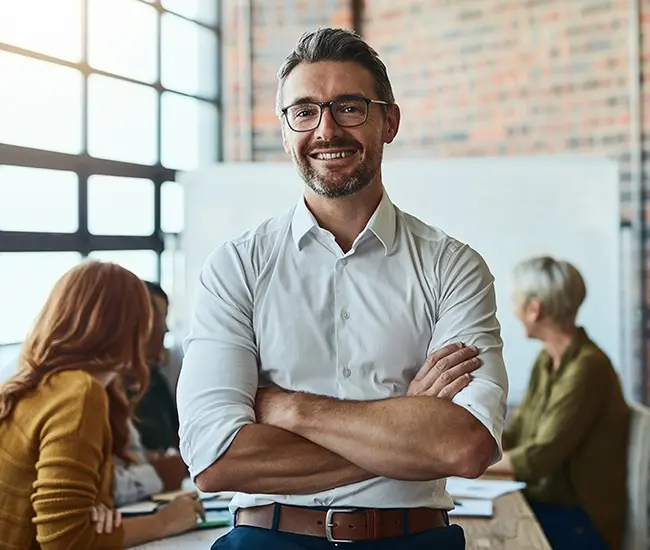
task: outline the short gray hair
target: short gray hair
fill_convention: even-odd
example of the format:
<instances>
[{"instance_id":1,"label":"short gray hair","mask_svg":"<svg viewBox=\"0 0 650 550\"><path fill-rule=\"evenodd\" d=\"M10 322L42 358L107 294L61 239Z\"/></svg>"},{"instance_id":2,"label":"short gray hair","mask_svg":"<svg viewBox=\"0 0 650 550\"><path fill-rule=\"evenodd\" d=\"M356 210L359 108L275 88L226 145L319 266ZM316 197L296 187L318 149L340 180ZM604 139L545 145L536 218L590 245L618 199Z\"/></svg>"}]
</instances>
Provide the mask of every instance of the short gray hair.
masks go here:
<instances>
[{"instance_id":1,"label":"short gray hair","mask_svg":"<svg viewBox=\"0 0 650 550\"><path fill-rule=\"evenodd\" d=\"M293 50L284 61L277 74L279 80L276 99L276 112L280 117L282 106L282 93L285 80L294 69L301 64L306 63L310 64L322 61L353 61L358 63L368 70L373 76L375 81L375 89L378 99L393 104L395 100L386 67L379 57L376 51L355 32L347 29L321 28L303 34Z\"/></svg>"},{"instance_id":2,"label":"short gray hair","mask_svg":"<svg viewBox=\"0 0 650 550\"><path fill-rule=\"evenodd\" d=\"M513 296L518 299L528 300L534 298L540 301L542 308L542 314L550 319L560 326L574 325L578 311L586 296L586 288L584 280L577 268L568 262L555 260L553 257L543 256L525 260L516 265L512 274L512 286Z\"/></svg>"}]
</instances>

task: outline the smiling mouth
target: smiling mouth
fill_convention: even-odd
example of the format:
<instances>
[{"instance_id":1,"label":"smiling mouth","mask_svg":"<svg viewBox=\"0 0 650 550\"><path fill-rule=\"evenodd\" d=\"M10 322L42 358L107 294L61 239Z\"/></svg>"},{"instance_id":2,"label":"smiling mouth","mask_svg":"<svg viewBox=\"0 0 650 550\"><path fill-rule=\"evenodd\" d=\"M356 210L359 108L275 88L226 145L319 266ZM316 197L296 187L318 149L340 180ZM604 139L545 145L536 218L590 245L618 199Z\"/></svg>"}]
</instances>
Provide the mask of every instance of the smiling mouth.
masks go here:
<instances>
[{"instance_id":1,"label":"smiling mouth","mask_svg":"<svg viewBox=\"0 0 650 550\"><path fill-rule=\"evenodd\" d=\"M318 160L329 160L342 159L350 157L356 154L358 152L355 150L345 150L347 151L325 152L321 152L310 154L311 157Z\"/></svg>"}]
</instances>

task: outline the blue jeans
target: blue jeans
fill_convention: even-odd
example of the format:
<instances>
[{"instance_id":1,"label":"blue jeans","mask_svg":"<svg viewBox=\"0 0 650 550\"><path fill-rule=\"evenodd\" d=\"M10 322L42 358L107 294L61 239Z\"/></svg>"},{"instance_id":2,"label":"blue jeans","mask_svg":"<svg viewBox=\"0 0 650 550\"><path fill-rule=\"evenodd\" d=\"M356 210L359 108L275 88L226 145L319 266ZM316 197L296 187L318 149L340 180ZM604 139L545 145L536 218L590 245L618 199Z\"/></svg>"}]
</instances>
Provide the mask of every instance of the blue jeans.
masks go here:
<instances>
[{"instance_id":1,"label":"blue jeans","mask_svg":"<svg viewBox=\"0 0 650 550\"><path fill-rule=\"evenodd\" d=\"M236 527L213 544L212 550L328 550L336 548L340 550L348 548L352 550L465 550L465 538L461 527L457 525L452 525L416 534L376 541L366 541L349 544L341 543L337 545L319 537L291 534L254 527L244 526Z\"/></svg>"},{"instance_id":2,"label":"blue jeans","mask_svg":"<svg viewBox=\"0 0 650 550\"><path fill-rule=\"evenodd\" d=\"M587 514L579 507L568 508L561 506L530 501L529 503L546 536L553 550L608 550L608 546L599 535Z\"/></svg>"}]
</instances>

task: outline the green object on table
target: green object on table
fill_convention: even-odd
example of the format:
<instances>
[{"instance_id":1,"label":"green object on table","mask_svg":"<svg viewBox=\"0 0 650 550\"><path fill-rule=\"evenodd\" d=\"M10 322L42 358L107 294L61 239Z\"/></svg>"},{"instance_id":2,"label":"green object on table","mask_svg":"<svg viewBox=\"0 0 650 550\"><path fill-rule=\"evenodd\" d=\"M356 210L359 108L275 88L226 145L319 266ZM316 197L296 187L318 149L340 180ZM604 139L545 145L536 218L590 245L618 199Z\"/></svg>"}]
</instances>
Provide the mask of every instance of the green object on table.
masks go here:
<instances>
[{"instance_id":1,"label":"green object on table","mask_svg":"<svg viewBox=\"0 0 650 550\"><path fill-rule=\"evenodd\" d=\"M208 510L206 513L206 520L204 521L199 518L198 520L197 529L206 529L232 526L233 521L233 517L229 510Z\"/></svg>"}]
</instances>

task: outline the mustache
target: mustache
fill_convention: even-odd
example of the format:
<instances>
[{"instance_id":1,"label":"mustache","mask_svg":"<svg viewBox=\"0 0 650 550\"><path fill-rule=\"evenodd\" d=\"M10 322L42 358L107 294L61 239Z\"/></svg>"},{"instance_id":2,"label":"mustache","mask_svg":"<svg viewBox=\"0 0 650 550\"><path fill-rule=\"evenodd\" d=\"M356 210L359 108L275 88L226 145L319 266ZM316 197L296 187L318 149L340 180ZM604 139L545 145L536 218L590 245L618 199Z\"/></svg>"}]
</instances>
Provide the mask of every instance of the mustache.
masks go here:
<instances>
[{"instance_id":1,"label":"mustache","mask_svg":"<svg viewBox=\"0 0 650 550\"><path fill-rule=\"evenodd\" d=\"M359 150L363 148L361 144L355 140L341 139L337 138L329 141L320 141L309 148L306 152L306 154L310 154L316 150L330 149L343 148L353 148Z\"/></svg>"}]
</instances>

